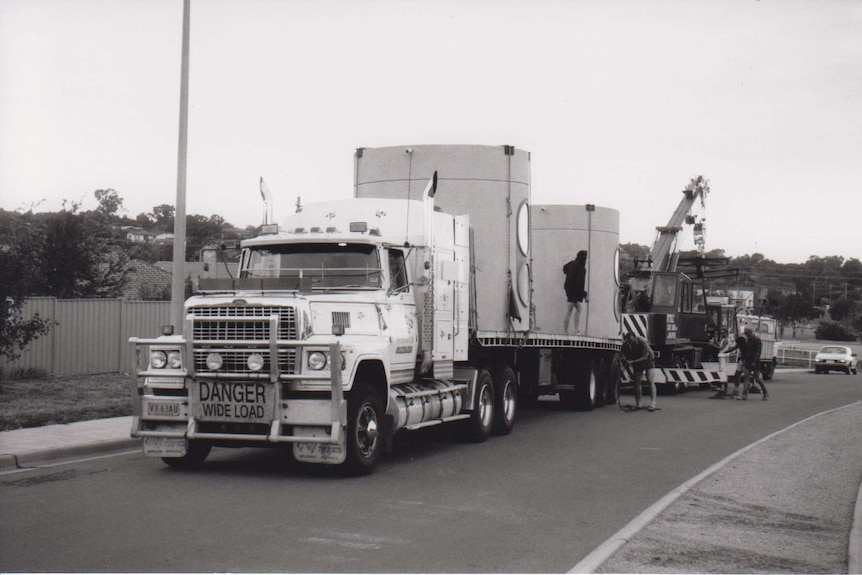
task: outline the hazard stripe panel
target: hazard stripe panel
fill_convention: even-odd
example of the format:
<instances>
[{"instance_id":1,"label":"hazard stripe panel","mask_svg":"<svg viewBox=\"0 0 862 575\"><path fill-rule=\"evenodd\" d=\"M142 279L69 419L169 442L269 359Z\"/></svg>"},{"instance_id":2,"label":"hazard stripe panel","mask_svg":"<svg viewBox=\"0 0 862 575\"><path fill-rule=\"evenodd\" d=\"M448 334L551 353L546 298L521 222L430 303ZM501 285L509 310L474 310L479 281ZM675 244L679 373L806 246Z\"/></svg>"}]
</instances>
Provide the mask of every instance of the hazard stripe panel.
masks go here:
<instances>
[{"instance_id":1,"label":"hazard stripe panel","mask_svg":"<svg viewBox=\"0 0 862 575\"><path fill-rule=\"evenodd\" d=\"M721 383L727 381L727 377L725 373L718 371L713 371L678 368L658 368L655 379L656 384L669 383L678 383L682 382L693 385ZM629 366L622 369L621 382L625 384L631 384L633 380L633 371Z\"/></svg>"},{"instance_id":2,"label":"hazard stripe panel","mask_svg":"<svg viewBox=\"0 0 862 575\"><path fill-rule=\"evenodd\" d=\"M647 322L648 314L622 314L623 334L631 332L637 336L647 339Z\"/></svg>"}]
</instances>

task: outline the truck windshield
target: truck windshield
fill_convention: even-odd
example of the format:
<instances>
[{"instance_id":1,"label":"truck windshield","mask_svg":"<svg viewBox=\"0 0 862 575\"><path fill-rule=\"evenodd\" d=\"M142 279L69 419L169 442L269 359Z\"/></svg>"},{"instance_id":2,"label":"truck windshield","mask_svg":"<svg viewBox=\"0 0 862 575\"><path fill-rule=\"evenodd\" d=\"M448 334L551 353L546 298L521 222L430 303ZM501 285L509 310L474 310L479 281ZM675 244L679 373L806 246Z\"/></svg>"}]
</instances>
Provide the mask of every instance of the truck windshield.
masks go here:
<instances>
[{"instance_id":1,"label":"truck windshield","mask_svg":"<svg viewBox=\"0 0 862 575\"><path fill-rule=\"evenodd\" d=\"M383 285L378 253L374 245L349 243L331 243L287 244L250 247L240 278L280 278L311 281L311 288L335 288L342 287L379 288Z\"/></svg>"}]
</instances>

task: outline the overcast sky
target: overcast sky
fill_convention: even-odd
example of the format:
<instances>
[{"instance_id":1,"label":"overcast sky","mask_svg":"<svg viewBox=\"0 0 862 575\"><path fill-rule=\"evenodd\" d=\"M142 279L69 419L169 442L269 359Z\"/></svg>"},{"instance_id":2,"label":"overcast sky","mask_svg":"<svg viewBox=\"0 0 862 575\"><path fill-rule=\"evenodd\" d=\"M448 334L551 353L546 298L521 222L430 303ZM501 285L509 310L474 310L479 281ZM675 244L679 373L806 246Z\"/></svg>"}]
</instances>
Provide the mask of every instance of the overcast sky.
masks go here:
<instances>
[{"instance_id":1,"label":"overcast sky","mask_svg":"<svg viewBox=\"0 0 862 575\"><path fill-rule=\"evenodd\" d=\"M690 178L703 173L712 188L706 204L706 249L723 248L731 257L758 252L781 263L803 262L813 255L862 259L862 4L859 0L665 1L627 0L512 0L404 1L192 0L187 212L219 216L240 227L260 224L263 211L257 184L262 175L274 195L276 215L287 215L300 194L305 202L352 197L354 148L422 144L510 144L532 153L532 203L591 203L620 210L621 241L651 245L657 226L666 224ZM95 189L116 188L130 217L176 199L182 0L0 0L0 209L58 211L64 199L95 208Z\"/></svg>"}]
</instances>

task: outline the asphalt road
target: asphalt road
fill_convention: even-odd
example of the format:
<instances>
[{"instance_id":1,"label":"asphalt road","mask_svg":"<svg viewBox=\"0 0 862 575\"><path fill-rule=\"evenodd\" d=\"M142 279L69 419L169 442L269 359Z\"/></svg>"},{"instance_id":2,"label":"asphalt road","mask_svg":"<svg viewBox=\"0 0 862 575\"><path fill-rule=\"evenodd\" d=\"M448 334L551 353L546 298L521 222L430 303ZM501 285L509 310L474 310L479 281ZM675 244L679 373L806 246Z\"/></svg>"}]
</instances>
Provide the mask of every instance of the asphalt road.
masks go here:
<instances>
[{"instance_id":1,"label":"asphalt road","mask_svg":"<svg viewBox=\"0 0 862 575\"><path fill-rule=\"evenodd\" d=\"M344 479L325 467L296 465L277 451L216 449L200 471L177 471L139 455L119 456L0 476L0 571L399 572L565 572L659 498L716 462L759 439L817 413L862 400L862 376L779 372L770 384L770 401L710 401L708 389L658 399L662 411L623 413L613 405L590 413L565 412L554 402L541 401L537 407L523 411L512 435L477 444L462 444L439 429L410 437L385 458L374 476Z\"/></svg>"}]
</instances>

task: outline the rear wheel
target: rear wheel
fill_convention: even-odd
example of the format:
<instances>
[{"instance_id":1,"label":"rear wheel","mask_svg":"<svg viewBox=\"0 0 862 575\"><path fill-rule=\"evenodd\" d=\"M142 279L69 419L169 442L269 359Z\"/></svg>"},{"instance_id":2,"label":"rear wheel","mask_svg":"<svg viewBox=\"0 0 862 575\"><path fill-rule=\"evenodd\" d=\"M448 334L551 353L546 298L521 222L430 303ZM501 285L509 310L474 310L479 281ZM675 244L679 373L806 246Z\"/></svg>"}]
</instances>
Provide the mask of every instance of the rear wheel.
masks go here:
<instances>
[{"instance_id":1,"label":"rear wheel","mask_svg":"<svg viewBox=\"0 0 862 575\"><path fill-rule=\"evenodd\" d=\"M517 412L518 384L516 373L510 366L506 365L493 377L495 403L494 407L492 432L497 435L508 435L514 426Z\"/></svg>"},{"instance_id":2,"label":"rear wheel","mask_svg":"<svg viewBox=\"0 0 862 575\"><path fill-rule=\"evenodd\" d=\"M606 399L606 403L611 405L618 403L619 399L620 386L622 378L622 366L619 358L615 356L610 363L608 378L608 383Z\"/></svg>"},{"instance_id":3,"label":"rear wheel","mask_svg":"<svg viewBox=\"0 0 862 575\"><path fill-rule=\"evenodd\" d=\"M493 380L487 370L482 369L478 372L474 397L473 408L470 418L465 421L464 436L468 441L477 443L486 441L490 434L493 426L495 405Z\"/></svg>"},{"instance_id":4,"label":"rear wheel","mask_svg":"<svg viewBox=\"0 0 862 575\"><path fill-rule=\"evenodd\" d=\"M162 458L165 464L173 468L180 468L185 469L197 467L202 464L209 454L212 448L210 443L197 440L189 440L187 446L187 452L185 456L175 458L167 457Z\"/></svg>"},{"instance_id":5,"label":"rear wheel","mask_svg":"<svg viewBox=\"0 0 862 575\"><path fill-rule=\"evenodd\" d=\"M575 408L582 411L591 411L596 407L597 403L598 378L595 363L591 361L575 369Z\"/></svg>"},{"instance_id":6,"label":"rear wheel","mask_svg":"<svg viewBox=\"0 0 862 575\"><path fill-rule=\"evenodd\" d=\"M344 469L351 475L366 475L371 473L375 468L382 452L383 436L382 438L383 412L382 403L377 393L368 385L361 384L352 391L348 400L348 418L346 447L347 451Z\"/></svg>"}]
</instances>

